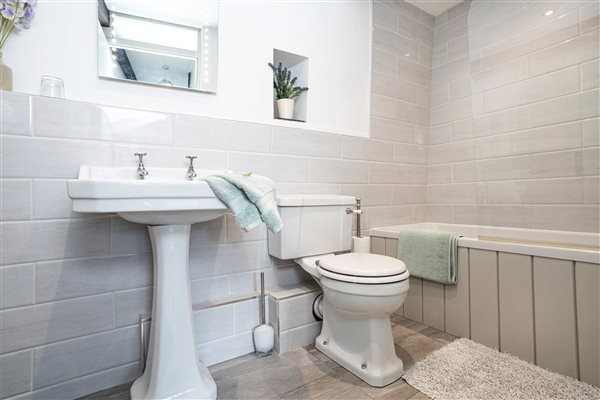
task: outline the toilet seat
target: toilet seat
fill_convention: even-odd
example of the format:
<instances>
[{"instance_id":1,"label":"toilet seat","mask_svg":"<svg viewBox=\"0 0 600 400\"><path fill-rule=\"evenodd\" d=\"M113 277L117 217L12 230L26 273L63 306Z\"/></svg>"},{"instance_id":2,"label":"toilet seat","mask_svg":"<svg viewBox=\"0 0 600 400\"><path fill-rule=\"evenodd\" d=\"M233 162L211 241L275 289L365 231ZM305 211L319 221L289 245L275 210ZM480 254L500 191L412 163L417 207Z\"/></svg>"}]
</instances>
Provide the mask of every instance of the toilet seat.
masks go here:
<instances>
[{"instance_id":1,"label":"toilet seat","mask_svg":"<svg viewBox=\"0 0 600 400\"><path fill-rule=\"evenodd\" d=\"M368 284L378 284L399 282L408 279L409 273L404 263L400 260L391 257L373 254L361 253L347 253L340 255L330 255L320 258L317 263L319 274L328 278L345 282Z\"/></svg>"}]
</instances>

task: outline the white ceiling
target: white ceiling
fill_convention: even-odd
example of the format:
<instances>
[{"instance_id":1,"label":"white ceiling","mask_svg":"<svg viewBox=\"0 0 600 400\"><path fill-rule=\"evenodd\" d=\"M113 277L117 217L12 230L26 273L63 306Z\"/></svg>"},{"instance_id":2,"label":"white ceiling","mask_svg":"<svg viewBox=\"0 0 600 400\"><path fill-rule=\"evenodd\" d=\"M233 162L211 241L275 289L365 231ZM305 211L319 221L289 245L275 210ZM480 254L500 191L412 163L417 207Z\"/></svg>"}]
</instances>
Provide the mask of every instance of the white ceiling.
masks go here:
<instances>
[{"instance_id":1,"label":"white ceiling","mask_svg":"<svg viewBox=\"0 0 600 400\"><path fill-rule=\"evenodd\" d=\"M458 4L464 0L404 0L407 2L434 16L437 16L448 10Z\"/></svg>"}]
</instances>

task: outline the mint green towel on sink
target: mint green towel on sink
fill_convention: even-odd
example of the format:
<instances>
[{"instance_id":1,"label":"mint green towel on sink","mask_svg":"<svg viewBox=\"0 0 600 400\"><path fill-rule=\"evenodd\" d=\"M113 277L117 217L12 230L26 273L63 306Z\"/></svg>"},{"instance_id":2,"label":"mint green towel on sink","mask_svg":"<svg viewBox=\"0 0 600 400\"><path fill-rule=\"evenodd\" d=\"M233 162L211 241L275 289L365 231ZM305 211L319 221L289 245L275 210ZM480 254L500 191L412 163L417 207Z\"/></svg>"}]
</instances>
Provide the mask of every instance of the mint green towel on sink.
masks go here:
<instances>
[{"instance_id":1,"label":"mint green towel on sink","mask_svg":"<svg viewBox=\"0 0 600 400\"><path fill-rule=\"evenodd\" d=\"M248 172L242 173L234 172L230 173L217 174L204 177L203 180L207 182L218 198L226 204L233 212L235 221L238 226L246 231L250 231L264 221L269 230L275 233L279 232L283 226L277 207L275 200L275 186L273 181L263 176L257 175Z\"/></svg>"},{"instance_id":2,"label":"mint green towel on sink","mask_svg":"<svg viewBox=\"0 0 600 400\"><path fill-rule=\"evenodd\" d=\"M399 232L398 243L398 258L404 262L412 276L445 284L456 284L457 280L456 266L457 264L457 252L459 235L453 233L445 232L422 230L403 230Z\"/></svg>"}]
</instances>

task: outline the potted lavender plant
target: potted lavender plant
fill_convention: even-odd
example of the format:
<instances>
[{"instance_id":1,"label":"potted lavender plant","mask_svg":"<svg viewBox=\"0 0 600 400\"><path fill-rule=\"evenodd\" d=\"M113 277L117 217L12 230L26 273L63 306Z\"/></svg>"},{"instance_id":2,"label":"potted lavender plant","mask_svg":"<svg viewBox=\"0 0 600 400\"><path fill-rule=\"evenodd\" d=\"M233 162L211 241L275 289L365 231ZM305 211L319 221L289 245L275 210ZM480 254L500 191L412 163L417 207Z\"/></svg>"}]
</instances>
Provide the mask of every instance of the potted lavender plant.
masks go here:
<instances>
[{"instance_id":1,"label":"potted lavender plant","mask_svg":"<svg viewBox=\"0 0 600 400\"><path fill-rule=\"evenodd\" d=\"M294 86L298 77L291 78L291 71L286 67L282 67L281 61L276 68L273 63L267 63L273 72L273 83L275 98L277 102L278 116L283 119L293 119L294 105L294 99L302 94L302 92L307 91L307 87Z\"/></svg>"},{"instance_id":2,"label":"potted lavender plant","mask_svg":"<svg viewBox=\"0 0 600 400\"><path fill-rule=\"evenodd\" d=\"M5 90L12 90L12 70L3 63L2 58L2 50L6 41L14 29L21 30L29 29L31 21L34 15L34 10L37 0L0 0L0 85L0 89Z\"/></svg>"}]
</instances>

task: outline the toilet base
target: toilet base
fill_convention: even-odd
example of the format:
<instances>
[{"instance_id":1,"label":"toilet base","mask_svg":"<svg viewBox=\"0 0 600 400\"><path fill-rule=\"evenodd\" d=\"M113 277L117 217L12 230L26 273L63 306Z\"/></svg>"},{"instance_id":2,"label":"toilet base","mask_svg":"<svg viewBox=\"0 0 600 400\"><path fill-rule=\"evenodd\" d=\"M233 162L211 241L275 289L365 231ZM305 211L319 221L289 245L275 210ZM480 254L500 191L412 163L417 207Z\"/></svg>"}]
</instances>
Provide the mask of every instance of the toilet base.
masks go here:
<instances>
[{"instance_id":1,"label":"toilet base","mask_svg":"<svg viewBox=\"0 0 600 400\"><path fill-rule=\"evenodd\" d=\"M317 349L370 385L377 387L382 387L392 383L399 379L404 374L403 362L396 356L389 315L370 318L361 318L343 313L333 307L325 295L323 302L323 312L324 316L321 334L317 337L315 345Z\"/></svg>"}]
</instances>

